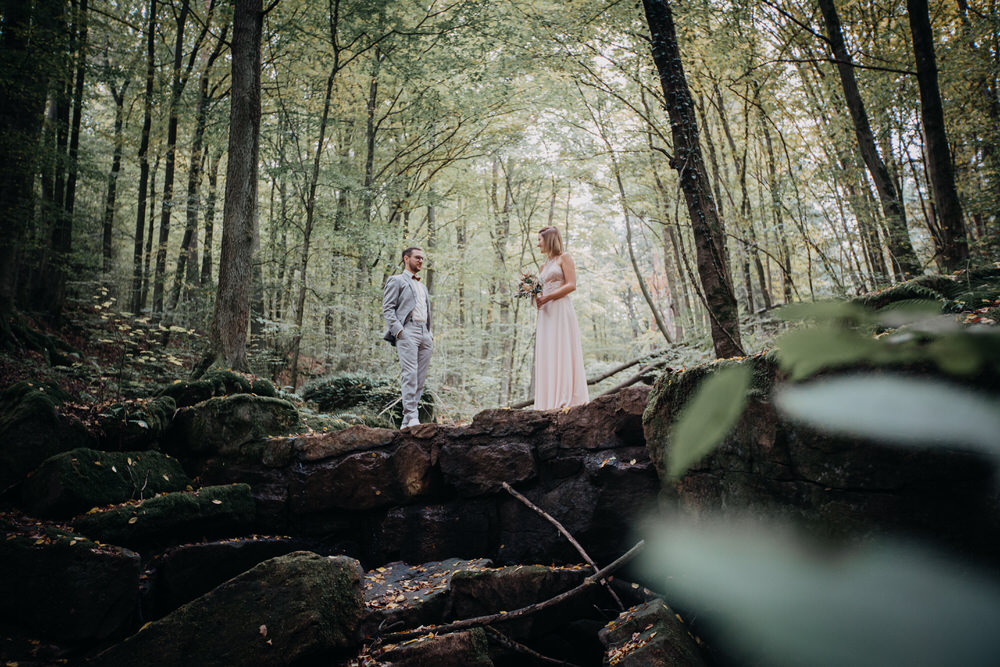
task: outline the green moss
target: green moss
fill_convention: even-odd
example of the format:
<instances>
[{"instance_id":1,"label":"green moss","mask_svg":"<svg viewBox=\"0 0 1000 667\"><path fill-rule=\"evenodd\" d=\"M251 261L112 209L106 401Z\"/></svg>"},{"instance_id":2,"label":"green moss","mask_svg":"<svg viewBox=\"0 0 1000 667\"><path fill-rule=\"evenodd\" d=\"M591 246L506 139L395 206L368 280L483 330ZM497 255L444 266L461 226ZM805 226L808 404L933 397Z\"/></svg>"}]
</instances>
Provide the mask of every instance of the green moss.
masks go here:
<instances>
[{"instance_id":1,"label":"green moss","mask_svg":"<svg viewBox=\"0 0 1000 667\"><path fill-rule=\"evenodd\" d=\"M25 482L22 492L24 503L37 516L72 516L95 507L150 497L160 493L184 490L191 482L178 461L157 452L106 452L85 448L79 448L48 458Z\"/></svg>"},{"instance_id":2,"label":"green moss","mask_svg":"<svg viewBox=\"0 0 1000 667\"><path fill-rule=\"evenodd\" d=\"M206 372L199 380L188 381L179 380L161 389L157 396L169 396L174 399L178 407L187 407L215 397L237 394L254 394L262 396L275 397L277 393L273 385L269 381L260 379L251 380L233 371L225 369L213 369Z\"/></svg>"},{"instance_id":3,"label":"green moss","mask_svg":"<svg viewBox=\"0 0 1000 667\"><path fill-rule=\"evenodd\" d=\"M205 487L195 492L174 492L148 499L138 504L121 506L80 516L73 521L74 530L98 541L136 548L154 543L161 544L205 536L228 536L240 534L253 522L256 512L255 502L247 484Z\"/></svg>"}]
</instances>

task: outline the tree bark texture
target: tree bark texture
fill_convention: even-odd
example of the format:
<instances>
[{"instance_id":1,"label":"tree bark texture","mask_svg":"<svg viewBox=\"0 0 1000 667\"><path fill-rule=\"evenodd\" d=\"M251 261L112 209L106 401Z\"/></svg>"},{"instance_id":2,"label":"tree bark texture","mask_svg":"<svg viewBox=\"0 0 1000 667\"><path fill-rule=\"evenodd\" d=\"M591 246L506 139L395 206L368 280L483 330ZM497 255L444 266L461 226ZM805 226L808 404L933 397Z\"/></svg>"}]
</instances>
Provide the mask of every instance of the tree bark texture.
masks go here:
<instances>
[{"instance_id":1,"label":"tree bark texture","mask_svg":"<svg viewBox=\"0 0 1000 667\"><path fill-rule=\"evenodd\" d=\"M683 69L671 10L667 0L642 0L650 30L653 59L658 71L671 123L674 153L670 166L677 170L692 224L697 254L697 266L711 320L712 340L717 357L723 358L743 355L739 326L737 303L729 274L724 235L702 156L694 105Z\"/></svg>"},{"instance_id":2,"label":"tree bark texture","mask_svg":"<svg viewBox=\"0 0 1000 667\"><path fill-rule=\"evenodd\" d=\"M107 192L105 202L105 210L102 225L102 270L107 273L111 270L112 256L112 244L115 208L117 199L117 183L120 172L124 143L123 127L124 123L124 98L129 84L126 80L120 91L111 83L110 88L115 103L114 144L112 163L108 176Z\"/></svg>"},{"instance_id":3,"label":"tree bark texture","mask_svg":"<svg viewBox=\"0 0 1000 667\"><path fill-rule=\"evenodd\" d=\"M145 215L150 168L148 155L152 118L152 102L155 78L155 43L157 0L150 0L148 22L146 30L146 65L143 122L140 144L137 156L140 164L140 172L134 243L131 310L136 313L140 311L145 300L142 296L143 273L142 266L145 229Z\"/></svg>"},{"instance_id":4,"label":"tree bark texture","mask_svg":"<svg viewBox=\"0 0 1000 667\"><path fill-rule=\"evenodd\" d=\"M895 267L905 279L921 273L921 268L908 234L905 213L899 192L877 147L866 110L856 80L853 65L844 40L840 19L833 0L818 0L828 34L829 44L833 56L836 61L847 105L852 119L860 151L877 190L889 230L888 242Z\"/></svg>"},{"instance_id":5,"label":"tree bark texture","mask_svg":"<svg viewBox=\"0 0 1000 667\"><path fill-rule=\"evenodd\" d=\"M261 40L263 16L260 0L236 0L233 25L231 110L222 240L219 267L219 281L211 331L213 353L232 369L248 370L246 348L249 323L252 278L252 257L256 234L256 212L261 96L260 82L261 64Z\"/></svg>"},{"instance_id":6,"label":"tree bark texture","mask_svg":"<svg viewBox=\"0 0 1000 667\"><path fill-rule=\"evenodd\" d=\"M183 41L189 8L189 0L184 0L177 21L172 80L168 110L168 126L162 199L162 207L154 273L153 298L152 309L155 317L163 313L167 247L169 236L171 216L174 203L173 188L176 159L178 126L179 121L178 112L179 100L184 87L184 81L181 76L181 68L183 56Z\"/></svg>"},{"instance_id":7,"label":"tree bark texture","mask_svg":"<svg viewBox=\"0 0 1000 667\"><path fill-rule=\"evenodd\" d=\"M940 255L942 267L949 272L963 267L969 257L969 252L965 226L955 183L954 173L944 121L943 107L938 82L936 58L927 0L906 0L915 56L921 101L921 114L927 159L927 167L938 223L937 251Z\"/></svg>"}]
</instances>

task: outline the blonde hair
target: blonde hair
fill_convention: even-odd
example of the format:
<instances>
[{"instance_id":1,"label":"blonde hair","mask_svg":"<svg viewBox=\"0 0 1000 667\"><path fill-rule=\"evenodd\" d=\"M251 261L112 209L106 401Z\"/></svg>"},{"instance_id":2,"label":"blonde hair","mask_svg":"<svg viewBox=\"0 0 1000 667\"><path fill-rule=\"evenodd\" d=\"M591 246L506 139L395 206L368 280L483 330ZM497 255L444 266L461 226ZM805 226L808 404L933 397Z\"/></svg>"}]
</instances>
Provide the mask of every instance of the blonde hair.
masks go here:
<instances>
[{"instance_id":1,"label":"blonde hair","mask_svg":"<svg viewBox=\"0 0 1000 667\"><path fill-rule=\"evenodd\" d=\"M563 253L563 244L560 233L556 227L552 226L548 226L541 229L538 233L542 238L542 251L551 256L557 256Z\"/></svg>"}]
</instances>

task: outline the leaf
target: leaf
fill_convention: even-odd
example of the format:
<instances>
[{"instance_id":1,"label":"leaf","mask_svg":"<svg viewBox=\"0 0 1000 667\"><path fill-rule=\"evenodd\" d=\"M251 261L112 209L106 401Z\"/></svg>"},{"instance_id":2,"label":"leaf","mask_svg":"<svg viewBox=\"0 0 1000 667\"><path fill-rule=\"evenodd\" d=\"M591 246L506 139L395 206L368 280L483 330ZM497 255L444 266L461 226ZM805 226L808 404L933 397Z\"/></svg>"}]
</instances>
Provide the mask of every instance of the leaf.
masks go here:
<instances>
[{"instance_id":1,"label":"leaf","mask_svg":"<svg viewBox=\"0 0 1000 667\"><path fill-rule=\"evenodd\" d=\"M211 500L211 503L217 505L221 505L222 503L223 502L219 499L215 499Z\"/></svg>"},{"instance_id":2,"label":"leaf","mask_svg":"<svg viewBox=\"0 0 1000 667\"><path fill-rule=\"evenodd\" d=\"M779 410L794 419L826 431L873 439L895 444L924 446L937 445L974 448L1000 456L1000 400L945 382L900 375L878 375L854 374L811 382L807 384L784 386L776 392L775 403Z\"/></svg>"},{"instance_id":3,"label":"leaf","mask_svg":"<svg viewBox=\"0 0 1000 667\"><path fill-rule=\"evenodd\" d=\"M1000 583L990 574L915 546L894 542L874 542L851 552L825 554L813 544L806 544L783 526L749 521L713 522L703 518L698 525L674 522L659 525L643 558L645 569L662 583L672 603L692 610L719 632L720 642L742 648L742 664L873 667L995 664L998 645L996 630L1000 625Z\"/></svg>"},{"instance_id":4,"label":"leaf","mask_svg":"<svg viewBox=\"0 0 1000 667\"><path fill-rule=\"evenodd\" d=\"M821 328L795 330L783 335L776 343L776 356L781 369L789 373L792 380L804 379L825 368L849 365L867 360L877 355L879 351L878 342L871 337L847 330L836 328L821 327Z\"/></svg>"},{"instance_id":5,"label":"leaf","mask_svg":"<svg viewBox=\"0 0 1000 667\"><path fill-rule=\"evenodd\" d=\"M130 524L134 524L138 521L138 517L133 516L133 517L130 518L127 523Z\"/></svg>"},{"instance_id":6,"label":"leaf","mask_svg":"<svg viewBox=\"0 0 1000 667\"><path fill-rule=\"evenodd\" d=\"M668 473L675 479L683 476L690 466L715 449L729 433L742 414L747 401L747 392L752 380L752 372L749 367L740 365L719 369L703 380L693 396L682 409L676 422L672 425L668 439Z\"/></svg>"}]
</instances>

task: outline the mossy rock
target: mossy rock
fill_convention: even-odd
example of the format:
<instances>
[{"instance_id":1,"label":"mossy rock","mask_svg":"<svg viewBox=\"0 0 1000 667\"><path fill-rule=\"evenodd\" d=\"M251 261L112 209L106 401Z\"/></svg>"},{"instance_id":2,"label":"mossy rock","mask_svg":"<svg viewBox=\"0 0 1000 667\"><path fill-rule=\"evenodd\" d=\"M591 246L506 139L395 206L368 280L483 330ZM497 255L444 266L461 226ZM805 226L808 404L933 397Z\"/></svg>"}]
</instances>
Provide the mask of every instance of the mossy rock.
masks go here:
<instances>
[{"instance_id":1,"label":"mossy rock","mask_svg":"<svg viewBox=\"0 0 1000 667\"><path fill-rule=\"evenodd\" d=\"M96 543L84 537L55 527L30 524L17 525L0 519L0 591L0 621L8 632L13 627L28 637L64 642L77 642L99 640L118 635L134 624L139 615L138 594L141 566L139 555L127 549Z\"/></svg>"},{"instance_id":2,"label":"mossy rock","mask_svg":"<svg viewBox=\"0 0 1000 667\"><path fill-rule=\"evenodd\" d=\"M185 605L96 657L91 664L100 667L122 667L149 664L165 667L254 665L264 667L292 665L335 664L338 657L345 657L360 645L359 624L365 608L362 592L363 573L358 562L346 557L323 557L310 552L296 552L265 561Z\"/></svg>"},{"instance_id":3,"label":"mossy rock","mask_svg":"<svg viewBox=\"0 0 1000 667\"><path fill-rule=\"evenodd\" d=\"M65 417L59 413L58 406L70 398L67 393L54 384L22 381L12 385L0 394L0 492L20 482L50 456L79 447L87 447L93 444L92 438L82 423Z\"/></svg>"},{"instance_id":4,"label":"mossy rock","mask_svg":"<svg viewBox=\"0 0 1000 667\"><path fill-rule=\"evenodd\" d=\"M290 402L280 399L244 394L236 394L230 396L216 397L178 411L168 431L165 443L166 448L181 455L209 456L238 454L244 446L267 437L301 432L304 428L296 407Z\"/></svg>"},{"instance_id":5,"label":"mossy rock","mask_svg":"<svg viewBox=\"0 0 1000 667\"><path fill-rule=\"evenodd\" d=\"M121 503L162 493L184 490L191 482L177 460L158 452L147 451L129 452L107 452L84 448L80 448L48 458L27 480L22 487L22 500L28 511L39 517L70 517L95 507Z\"/></svg>"},{"instance_id":6,"label":"mossy rock","mask_svg":"<svg viewBox=\"0 0 1000 667\"><path fill-rule=\"evenodd\" d=\"M350 373L319 379L309 383L302 390L302 399L316 404L318 411L333 414L352 425L359 423L375 427L399 426L402 419L402 406L399 400L401 391L398 379L359 373ZM425 390L418 403L418 415L421 422L426 423L433 421L435 410L435 398L430 391ZM387 411L383 409L395 402Z\"/></svg>"},{"instance_id":7,"label":"mossy rock","mask_svg":"<svg viewBox=\"0 0 1000 667\"><path fill-rule=\"evenodd\" d=\"M160 390L157 396L168 396L174 399L178 408L191 406L214 397L236 394L251 394L268 397L277 397L277 392L273 384L265 379L249 379L231 370L213 369L205 373L201 378L191 381L178 380Z\"/></svg>"},{"instance_id":8,"label":"mossy rock","mask_svg":"<svg viewBox=\"0 0 1000 667\"><path fill-rule=\"evenodd\" d=\"M160 396L152 399L116 403L102 410L98 416L101 433L99 437L103 449L119 451L130 451L157 448L177 409L176 403L171 396Z\"/></svg>"},{"instance_id":9,"label":"mossy rock","mask_svg":"<svg viewBox=\"0 0 1000 667\"><path fill-rule=\"evenodd\" d=\"M607 647L605 664L615 664L624 667L643 667L653 665L669 665L673 667L701 667L706 664L693 637L678 615L661 600L657 599L627 609L599 632L599 639Z\"/></svg>"},{"instance_id":10,"label":"mossy rock","mask_svg":"<svg viewBox=\"0 0 1000 667\"><path fill-rule=\"evenodd\" d=\"M193 492L174 492L154 497L136 504L128 504L85 514L73 520L74 530L102 542L137 548L175 543L189 539L230 537L243 534L253 524L256 514L256 506L249 486L244 484L205 487Z\"/></svg>"}]
</instances>

